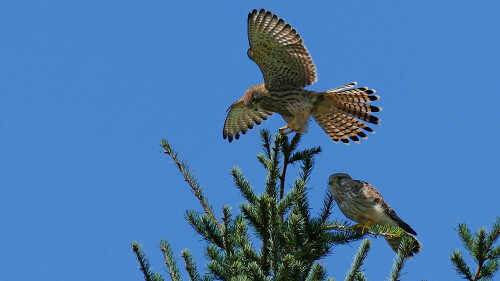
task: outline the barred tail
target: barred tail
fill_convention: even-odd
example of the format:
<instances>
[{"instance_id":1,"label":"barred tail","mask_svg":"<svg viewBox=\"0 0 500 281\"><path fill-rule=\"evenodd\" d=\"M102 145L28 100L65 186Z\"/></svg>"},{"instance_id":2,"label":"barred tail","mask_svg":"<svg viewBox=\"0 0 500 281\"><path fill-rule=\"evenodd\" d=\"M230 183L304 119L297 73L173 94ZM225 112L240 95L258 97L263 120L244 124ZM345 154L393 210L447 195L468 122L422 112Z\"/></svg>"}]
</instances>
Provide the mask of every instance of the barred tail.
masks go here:
<instances>
[{"instance_id":1,"label":"barred tail","mask_svg":"<svg viewBox=\"0 0 500 281\"><path fill-rule=\"evenodd\" d=\"M366 134L362 131L374 132L371 128L359 120L378 125L381 122L379 118L369 113L382 111L380 107L374 106L367 104L372 101L378 100L379 96L373 95L375 91L365 87L359 88L352 88L357 84L354 82L322 93L317 106L312 112L312 116L324 131L328 134L330 138L336 142L341 141L349 145L349 140L359 143L359 137L363 138L367 138Z\"/></svg>"},{"instance_id":2,"label":"barred tail","mask_svg":"<svg viewBox=\"0 0 500 281\"><path fill-rule=\"evenodd\" d=\"M421 250L422 246L420 242L413 236L409 234L406 235L408 236L402 236L394 238L386 238L386 240L391 248L393 249L393 251L397 253L400 245L404 237L410 237L413 243L412 244L412 249L413 249L408 257L412 257L414 254L418 254Z\"/></svg>"}]
</instances>

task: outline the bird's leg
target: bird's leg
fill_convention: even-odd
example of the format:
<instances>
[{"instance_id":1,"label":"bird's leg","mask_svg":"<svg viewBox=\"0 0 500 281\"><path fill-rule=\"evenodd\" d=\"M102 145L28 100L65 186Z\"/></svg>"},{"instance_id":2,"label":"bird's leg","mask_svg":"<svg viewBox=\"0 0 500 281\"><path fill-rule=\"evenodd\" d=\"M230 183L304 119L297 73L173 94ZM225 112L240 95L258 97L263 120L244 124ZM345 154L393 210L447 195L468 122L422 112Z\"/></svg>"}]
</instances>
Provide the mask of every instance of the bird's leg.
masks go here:
<instances>
[{"instance_id":1,"label":"bird's leg","mask_svg":"<svg viewBox=\"0 0 500 281\"><path fill-rule=\"evenodd\" d=\"M369 221L365 224L363 224L359 223L350 227L351 230L354 231L356 227L357 228L362 228L362 229L361 233L364 234L367 227L368 228L371 224L373 222Z\"/></svg>"},{"instance_id":2,"label":"bird's leg","mask_svg":"<svg viewBox=\"0 0 500 281\"><path fill-rule=\"evenodd\" d=\"M279 131L286 135L287 135L295 131L293 127L293 126L297 121L296 117L295 119L286 126L285 126L281 128L279 128ZM290 129L290 131L285 132L285 130L288 130L286 129Z\"/></svg>"},{"instance_id":3,"label":"bird's leg","mask_svg":"<svg viewBox=\"0 0 500 281\"><path fill-rule=\"evenodd\" d=\"M371 221L369 221L363 226L362 230L362 234L364 234L367 227L369 227L371 225Z\"/></svg>"}]
</instances>

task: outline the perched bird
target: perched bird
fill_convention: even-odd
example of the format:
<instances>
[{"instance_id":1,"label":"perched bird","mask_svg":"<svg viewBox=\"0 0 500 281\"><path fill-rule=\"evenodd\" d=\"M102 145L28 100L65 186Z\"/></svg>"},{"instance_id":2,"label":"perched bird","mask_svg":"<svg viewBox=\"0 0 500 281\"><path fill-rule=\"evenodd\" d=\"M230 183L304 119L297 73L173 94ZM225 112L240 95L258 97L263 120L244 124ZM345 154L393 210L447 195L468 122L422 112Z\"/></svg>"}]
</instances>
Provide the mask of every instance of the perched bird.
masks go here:
<instances>
[{"instance_id":1,"label":"perched bird","mask_svg":"<svg viewBox=\"0 0 500 281\"><path fill-rule=\"evenodd\" d=\"M363 227L363 231L371 225L398 226L406 232L406 236L410 237L414 242L414 246L412 255L420 252L421 248L420 242L411 234L416 235L416 233L409 225L399 218L395 211L384 201L381 195L376 188L366 182L358 180L353 180L348 174L342 173L332 174L329 178L329 184L332 194L340 209L346 217L357 222L357 226ZM393 250L397 252L403 236L395 238L385 238Z\"/></svg>"},{"instance_id":2,"label":"perched bird","mask_svg":"<svg viewBox=\"0 0 500 281\"><path fill-rule=\"evenodd\" d=\"M234 138L239 139L240 135L253 128L255 123L259 125L275 112L281 114L288 125L279 129L282 131L302 133L306 133L308 120L311 115L333 141L349 144L349 140L359 142L359 137L363 138L367 137L363 130L371 132L374 131L360 120L374 124L379 124L380 119L369 113L381 111L380 107L370 105L366 103L379 99L379 96L373 95L375 91L364 87L360 88L354 88L358 83L354 82L325 92L314 92L303 88L317 81L316 68L299 34L287 23L271 12L262 9L252 11L248 17L248 35L250 47L247 52L248 56L259 66L264 78L264 83L253 86L246 91L245 95L229 107L223 130L223 137L231 142Z\"/></svg>"}]
</instances>

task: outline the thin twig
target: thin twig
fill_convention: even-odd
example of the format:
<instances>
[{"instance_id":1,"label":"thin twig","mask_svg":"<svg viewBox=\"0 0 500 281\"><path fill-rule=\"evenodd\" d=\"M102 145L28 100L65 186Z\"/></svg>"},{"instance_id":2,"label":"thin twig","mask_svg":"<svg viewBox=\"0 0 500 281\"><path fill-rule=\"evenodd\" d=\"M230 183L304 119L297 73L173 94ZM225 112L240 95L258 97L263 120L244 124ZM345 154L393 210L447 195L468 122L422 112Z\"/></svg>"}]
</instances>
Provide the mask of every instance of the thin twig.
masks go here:
<instances>
[{"instance_id":1,"label":"thin twig","mask_svg":"<svg viewBox=\"0 0 500 281\"><path fill-rule=\"evenodd\" d=\"M285 182L286 172L288 164L288 157L285 156L284 158L282 172L280 176L280 195L279 200L283 199L284 193Z\"/></svg>"},{"instance_id":2,"label":"thin twig","mask_svg":"<svg viewBox=\"0 0 500 281\"><path fill-rule=\"evenodd\" d=\"M390 277L389 281L399 281L402 274L402 270L406 262L410 256L413 248L411 240L408 236L402 240L400 245L396 256L394 260L393 266L390 273Z\"/></svg>"},{"instance_id":3,"label":"thin twig","mask_svg":"<svg viewBox=\"0 0 500 281\"><path fill-rule=\"evenodd\" d=\"M171 277L172 281L180 281L177 279L179 272L175 270L177 270L177 268L175 262L176 261L171 260L171 254L165 241L163 244L160 248L164 255L165 259L165 264L167 267L169 271L170 272L168 272Z\"/></svg>"},{"instance_id":4,"label":"thin twig","mask_svg":"<svg viewBox=\"0 0 500 281\"><path fill-rule=\"evenodd\" d=\"M138 261L140 270L143 272L146 281L152 281L153 279L153 274L150 270L150 265L148 260L146 257L141 245L140 246L137 242L133 242L135 243L132 243L132 249L135 254Z\"/></svg>"},{"instance_id":5,"label":"thin twig","mask_svg":"<svg viewBox=\"0 0 500 281\"><path fill-rule=\"evenodd\" d=\"M355 277L359 277L359 275L363 273L360 269L368 253L368 252L371 248L371 243L369 239L365 239L360 246L360 247L356 253L350 270L349 270L345 279L347 281L349 281L360 280ZM364 280L366 279L361 279Z\"/></svg>"},{"instance_id":6,"label":"thin twig","mask_svg":"<svg viewBox=\"0 0 500 281\"><path fill-rule=\"evenodd\" d=\"M379 232L379 233L368 230L365 230L364 234L370 234L376 236L381 235L385 237L391 238L400 237L400 235L396 235L391 233L383 232ZM328 225L324 228L328 230L333 229L337 229L348 230L354 233L356 233L358 232L353 230L349 227L348 227L341 225Z\"/></svg>"},{"instance_id":7,"label":"thin twig","mask_svg":"<svg viewBox=\"0 0 500 281\"><path fill-rule=\"evenodd\" d=\"M281 200L284 196L284 192L286 175L287 167L289 164L289 162L292 150L291 143L299 141L300 137L300 133L296 133L291 142L287 144L287 150L289 151L285 151L284 146L285 145L281 145L283 149L283 165L282 172L279 178L280 178L280 195L279 199Z\"/></svg>"},{"instance_id":8,"label":"thin twig","mask_svg":"<svg viewBox=\"0 0 500 281\"><path fill-rule=\"evenodd\" d=\"M183 175L185 180L189 184L193 191L195 195L199 200L201 204L205 211L215 223L219 230L222 232L223 228L214 215L212 210L206 202L205 198L200 189L193 181L189 174L186 170L184 166L178 159L176 153L173 152L170 146L170 144L165 141L162 141L162 147L166 150L163 152L171 157L178 168Z\"/></svg>"}]
</instances>

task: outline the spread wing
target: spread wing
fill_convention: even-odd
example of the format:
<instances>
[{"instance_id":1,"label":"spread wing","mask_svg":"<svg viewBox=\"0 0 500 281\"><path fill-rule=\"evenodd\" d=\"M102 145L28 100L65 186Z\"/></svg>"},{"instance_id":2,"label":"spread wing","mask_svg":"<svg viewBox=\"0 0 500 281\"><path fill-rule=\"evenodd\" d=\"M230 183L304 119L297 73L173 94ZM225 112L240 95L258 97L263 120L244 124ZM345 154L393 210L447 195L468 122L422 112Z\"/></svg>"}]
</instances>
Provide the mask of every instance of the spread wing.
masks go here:
<instances>
[{"instance_id":1,"label":"spread wing","mask_svg":"<svg viewBox=\"0 0 500 281\"><path fill-rule=\"evenodd\" d=\"M239 139L240 133L245 134L248 130L253 128L255 124L260 125L262 122L262 120L268 120L268 115L274 114L259 108L257 110L251 109L244 105L244 101L240 99L228 108L228 114L226 118L223 130L223 137L224 139L228 138L229 142L232 142L233 138Z\"/></svg>"},{"instance_id":2,"label":"spread wing","mask_svg":"<svg viewBox=\"0 0 500 281\"><path fill-rule=\"evenodd\" d=\"M282 19L268 11L261 9L260 11L254 10L249 14L248 21L248 34L250 47L248 51L248 55L260 68L264 77L265 85L269 91L273 90L294 89L301 88L314 83L317 79L316 68L299 34L288 24Z\"/></svg>"}]
</instances>

